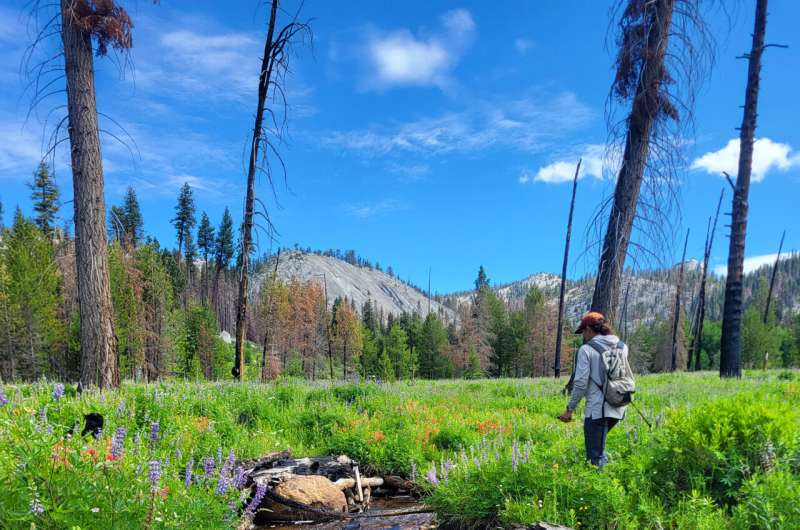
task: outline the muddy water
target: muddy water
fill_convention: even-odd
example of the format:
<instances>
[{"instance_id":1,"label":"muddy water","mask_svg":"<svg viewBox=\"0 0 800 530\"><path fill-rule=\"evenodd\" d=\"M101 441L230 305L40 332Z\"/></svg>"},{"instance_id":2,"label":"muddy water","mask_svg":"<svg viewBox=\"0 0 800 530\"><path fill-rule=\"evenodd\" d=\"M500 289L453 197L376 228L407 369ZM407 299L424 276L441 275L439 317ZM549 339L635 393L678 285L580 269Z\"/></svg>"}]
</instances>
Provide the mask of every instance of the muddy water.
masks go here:
<instances>
[{"instance_id":1,"label":"muddy water","mask_svg":"<svg viewBox=\"0 0 800 530\"><path fill-rule=\"evenodd\" d=\"M348 530L425 530L437 528L435 516L432 512L399 514L400 512L421 511L428 509L413 498L400 497L389 499L375 498L369 511L359 517L345 520L325 523L304 523L269 525L259 527L263 529L286 530L333 530L337 529Z\"/></svg>"}]
</instances>

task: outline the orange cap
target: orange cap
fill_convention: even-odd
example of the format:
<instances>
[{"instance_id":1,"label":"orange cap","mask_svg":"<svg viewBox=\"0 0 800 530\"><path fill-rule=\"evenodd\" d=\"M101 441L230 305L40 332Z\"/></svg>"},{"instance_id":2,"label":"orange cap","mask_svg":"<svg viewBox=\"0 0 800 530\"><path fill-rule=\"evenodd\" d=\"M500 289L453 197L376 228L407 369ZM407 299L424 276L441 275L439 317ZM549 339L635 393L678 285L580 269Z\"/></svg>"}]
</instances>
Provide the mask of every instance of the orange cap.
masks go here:
<instances>
[{"instance_id":1,"label":"orange cap","mask_svg":"<svg viewBox=\"0 0 800 530\"><path fill-rule=\"evenodd\" d=\"M587 327L591 327L598 324L605 324L605 318L603 314L598 312L588 312L582 319L578 327L575 331L575 334L581 334Z\"/></svg>"}]
</instances>

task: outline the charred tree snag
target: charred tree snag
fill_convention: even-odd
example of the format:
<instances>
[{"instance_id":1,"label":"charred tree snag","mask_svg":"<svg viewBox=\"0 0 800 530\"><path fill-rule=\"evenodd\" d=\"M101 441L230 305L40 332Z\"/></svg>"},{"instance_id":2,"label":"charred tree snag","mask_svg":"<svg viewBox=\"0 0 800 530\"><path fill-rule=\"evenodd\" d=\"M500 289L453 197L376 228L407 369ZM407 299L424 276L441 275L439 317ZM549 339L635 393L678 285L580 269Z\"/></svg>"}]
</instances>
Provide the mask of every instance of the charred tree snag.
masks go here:
<instances>
[{"instance_id":1,"label":"charred tree snag","mask_svg":"<svg viewBox=\"0 0 800 530\"><path fill-rule=\"evenodd\" d=\"M617 62L618 68L613 90L621 99L632 98L632 107L628 117L624 151L599 261L597 278L591 308L604 314L608 322L614 322L621 281L649 151L651 135L656 121L663 115L677 119L677 110L662 90L662 84L669 83L669 74L664 66L676 0L658 0L652 1L630 0L623 15L623 30Z\"/></svg>"},{"instance_id":2,"label":"charred tree snag","mask_svg":"<svg viewBox=\"0 0 800 530\"><path fill-rule=\"evenodd\" d=\"M687 369L691 366L692 354L694 354L695 363L694 367L695 371L699 371L701 367L701 360L700 355L704 325L705 315L706 283L707 284L708 267L714 239L722 201L724 196L724 187L721 192L712 225L709 218L710 229L707 235L704 251L704 258L695 319L692 350L688 356Z\"/></svg>"},{"instance_id":3,"label":"charred tree snag","mask_svg":"<svg viewBox=\"0 0 800 530\"><path fill-rule=\"evenodd\" d=\"M737 178L732 199L732 214L727 273L723 313L720 366L720 377L741 377L741 325L743 310L743 266L747 225L749 188L752 168L753 148L757 117L757 109L760 81L761 59L764 48L767 12L767 0L757 0L751 51L747 55L748 63L748 71L743 118L740 130L740 148Z\"/></svg>"},{"instance_id":4,"label":"charred tree snag","mask_svg":"<svg viewBox=\"0 0 800 530\"><path fill-rule=\"evenodd\" d=\"M554 377L559 379L561 370L561 351L563 331L563 325L566 279L572 224L578 179L582 159L578 161L574 177L567 226L564 255L562 267L562 271L559 295L559 300L556 339L554 362Z\"/></svg>"},{"instance_id":5,"label":"charred tree snag","mask_svg":"<svg viewBox=\"0 0 800 530\"><path fill-rule=\"evenodd\" d=\"M101 388L117 387L120 380L117 356L117 343L114 331L107 252L106 213L94 77L92 37L97 40L97 56L106 55L109 44L116 49L129 49L132 44L131 33L132 23L126 12L110 0L100 3L83 0L61 0L61 37L63 45L74 195L74 210L77 287L79 300L81 357L80 366L80 379L84 386L95 385Z\"/></svg>"},{"instance_id":6,"label":"charred tree snag","mask_svg":"<svg viewBox=\"0 0 800 530\"><path fill-rule=\"evenodd\" d=\"M671 350L671 365L670 370L673 372L677 370L678 336L678 331L680 323L681 307L681 301L683 286L685 261L689 235L689 230L687 230L679 272L678 280L676 286L676 297L674 311L674 315L672 331Z\"/></svg>"}]
</instances>

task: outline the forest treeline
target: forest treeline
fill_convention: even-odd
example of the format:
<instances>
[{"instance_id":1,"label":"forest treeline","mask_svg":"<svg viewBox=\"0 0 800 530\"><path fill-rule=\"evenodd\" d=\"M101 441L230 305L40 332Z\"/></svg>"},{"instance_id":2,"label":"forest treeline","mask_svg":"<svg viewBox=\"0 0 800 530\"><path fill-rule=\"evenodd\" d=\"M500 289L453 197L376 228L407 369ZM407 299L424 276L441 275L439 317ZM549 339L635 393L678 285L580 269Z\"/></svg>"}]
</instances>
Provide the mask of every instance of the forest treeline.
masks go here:
<instances>
[{"instance_id":1,"label":"forest treeline","mask_svg":"<svg viewBox=\"0 0 800 530\"><path fill-rule=\"evenodd\" d=\"M546 294L532 286L521 301L501 300L481 266L467 302L458 305L456 322L432 311L388 315L371 300L358 307L349 299L328 300L323 284L315 281L283 280L273 270L263 275L247 322L246 375L249 380L269 380L285 375L310 378L358 378L395 379L499 376L508 377L546 376L552 373L558 311ZM229 379L234 351L227 334L235 323L236 262L234 221L227 208L217 224L203 211L198 224L197 209L190 185L181 187L172 220L178 248L168 249L147 235L135 190L129 187L121 204L110 207L107 224L112 238L107 249L120 371L123 378L151 381L164 377ZM33 218L26 218L17 207L11 226L0 228L0 313L1 345L0 374L3 380L33 380L42 377L72 381L79 377L80 351L74 241L67 228L58 227L59 191L46 165L41 163L30 184ZM752 368L797 366L800 360L800 315L776 314L775 303L764 319L768 286L763 275L756 277L743 321L743 366ZM668 371L672 344L671 315L623 331L637 372ZM701 368L715 368L719 362L721 322L712 318L706 322L700 342ZM688 367L691 327L682 311L679 332L679 366ZM317 253L338 258L354 265L380 269L354 252L328 251ZM562 364L568 368L578 341L568 339Z\"/></svg>"}]
</instances>

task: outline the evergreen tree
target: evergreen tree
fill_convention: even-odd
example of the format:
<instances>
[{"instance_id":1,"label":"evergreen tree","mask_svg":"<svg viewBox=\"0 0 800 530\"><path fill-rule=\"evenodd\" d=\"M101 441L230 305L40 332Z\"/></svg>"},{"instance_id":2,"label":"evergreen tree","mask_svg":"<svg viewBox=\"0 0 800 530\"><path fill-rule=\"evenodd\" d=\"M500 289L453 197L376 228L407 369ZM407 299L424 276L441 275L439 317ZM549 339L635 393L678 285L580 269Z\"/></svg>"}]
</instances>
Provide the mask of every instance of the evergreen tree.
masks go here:
<instances>
[{"instance_id":1,"label":"evergreen tree","mask_svg":"<svg viewBox=\"0 0 800 530\"><path fill-rule=\"evenodd\" d=\"M398 323L394 323L389 330L384 342L384 350L388 358L391 362L393 373L393 379L405 379L411 376L412 369L410 352L407 343L407 337L405 332Z\"/></svg>"},{"instance_id":2,"label":"evergreen tree","mask_svg":"<svg viewBox=\"0 0 800 530\"><path fill-rule=\"evenodd\" d=\"M475 289L480 292L481 290L489 288L489 280L485 271L483 265L480 265L477 277L475 283Z\"/></svg>"},{"instance_id":3,"label":"evergreen tree","mask_svg":"<svg viewBox=\"0 0 800 530\"><path fill-rule=\"evenodd\" d=\"M441 321L435 313L429 313L423 324L418 354L419 370L421 377L429 379L448 377L452 374L452 365L445 355L445 350L448 345L447 332Z\"/></svg>"},{"instance_id":4,"label":"evergreen tree","mask_svg":"<svg viewBox=\"0 0 800 530\"><path fill-rule=\"evenodd\" d=\"M184 250L184 243L188 247L187 241L190 239L192 230L196 224L195 213L195 205L191 188L187 182L181 188L177 204L175 208L176 215L171 221L177 232L177 247L179 256Z\"/></svg>"},{"instance_id":5,"label":"evergreen tree","mask_svg":"<svg viewBox=\"0 0 800 530\"><path fill-rule=\"evenodd\" d=\"M29 186L33 203L33 208L36 213L35 220L36 225L47 238L51 237L59 207L59 191L55 182L50 174L48 166L43 162L41 162Z\"/></svg>"},{"instance_id":6,"label":"evergreen tree","mask_svg":"<svg viewBox=\"0 0 800 530\"><path fill-rule=\"evenodd\" d=\"M208 215L203 211L198 231L197 242L198 247L203 258L204 263L208 263L209 256L214 250L215 244L214 233L214 229L210 222Z\"/></svg>"},{"instance_id":7,"label":"evergreen tree","mask_svg":"<svg viewBox=\"0 0 800 530\"><path fill-rule=\"evenodd\" d=\"M123 215L123 225L128 239L131 245L135 248L143 241L144 234L143 225L143 219L137 197L133 186L128 186L126 192L122 209Z\"/></svg>"},{"instance_id":8,"label":"evergreen tree","mask_svg":"<svg viewBox=\"0 0 800 530\"><path fill-rule=\"evenodd\" d=\"M467 379L478 379L482 377L483 373L480 366L480 362L476 351L472 349L469 353L468 362L463 376Z\"/></svg>"}]
</instances>

